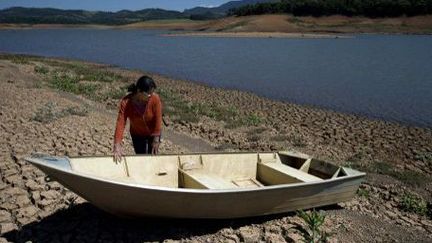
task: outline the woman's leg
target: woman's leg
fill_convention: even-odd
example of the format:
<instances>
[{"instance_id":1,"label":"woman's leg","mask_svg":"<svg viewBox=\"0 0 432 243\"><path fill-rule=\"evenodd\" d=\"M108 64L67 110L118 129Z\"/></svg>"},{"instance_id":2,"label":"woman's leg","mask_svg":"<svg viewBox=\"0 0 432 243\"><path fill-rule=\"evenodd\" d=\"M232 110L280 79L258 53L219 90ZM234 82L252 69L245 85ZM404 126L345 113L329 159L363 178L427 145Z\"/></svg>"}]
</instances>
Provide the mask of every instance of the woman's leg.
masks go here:
<instances>
[{"instance_id":1,"label":"woman's leg","mask_svg":"<svg viewBox=\"0 0 432 243\"><path fill-rule=\"evenodd\" d=\"M151 154L152 152L153 137L149 136L142 137L140 136L132 136L131 134L134 149L136 154Z\"/></svg>"},{"instance_id":2,"label":"woman's leg","mask_svg":"<svg viewBox=\"0 0 432 243\"><path fill-rule=\"evenodd\" d=\"M152 154L153 144L153 138L154 137L151 136L147 137L147 152L148 154Z\"/></svg>"},{"instance_id":3,"label":"woman's leg","mask_svg":"<svg viewBox=\"0 0 432 243\"><path fill-rule=\"evenodd\" d=\"M149 153L147 151L148 146L147 143L147 137L144 137L131 135L133 144L134 150L136 154L145 154Z\"/></svg>"}]
</instances>

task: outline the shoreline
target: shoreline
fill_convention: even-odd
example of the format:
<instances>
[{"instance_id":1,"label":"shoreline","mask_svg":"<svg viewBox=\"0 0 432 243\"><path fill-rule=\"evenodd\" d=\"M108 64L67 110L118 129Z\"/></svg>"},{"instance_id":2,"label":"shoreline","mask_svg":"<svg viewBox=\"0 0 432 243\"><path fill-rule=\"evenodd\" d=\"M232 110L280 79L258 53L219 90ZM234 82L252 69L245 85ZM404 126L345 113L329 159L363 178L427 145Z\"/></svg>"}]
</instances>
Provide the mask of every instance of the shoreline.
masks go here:
<instances>
[{"instance_id":1,"label":"shoreline","mask_svg":"<svg viewBox=\"0 0 432 243\"><path fill-rule=\"evenodd\" d=\"M226 91L229 92L245 94L252 97L252 99L259 99L264 100L264 102L278 103L287 105L291 105L324 112L338 114L351 117L355 119L367 120L371 122L378 122L408 128L414 128L430 130L432 133L432 126L417 124L395 120L387 119L379 116L375 116L364 114L359 114L347 111L340 111L327 107L312 104L298 103L275 99L248 91L238 89L234 89L212 86L204 82L197 80L184 79L156 72L152 72L138 69L131 69L107 63L89 61L64 57L49 57L37 55L4 52L0 51L0 61L2 56L21 56L25 58L30 58L51 60L63 62L68 62L81 63L87 65L92 65L114 69L127 72L135 72L137 71L152 76L156 76L164 80L170 80L176 82L180 82L194 86L198 86L204 89L215 90L222 92ZM183 36L183 34L174 34L171 36ZM190 34L195 35L192 33L184 33L188 36ZM292 38L296 38L297 34L294 34ZM251 34L255 34L253 33L246 33L246 35ZM344 37L348 39L352 37ZM245 36L246 39L249 36Z\"/></svg>"},{"instance_id":2,"label":"shoreline","mask_svg":"<svg viewBox=\"0 0 432 243\"><path fill-rule=\"evenodd\" d=\"M75 25L61 24L12 24L0 23L0 30L5 29L45 29L68 28L109 29L138 29L180 31L186 31L196 33L205 33L205 35L212 33L223 33L223 35L233 35L232 33L250 33L259 33L259 35L271 33L276 36L280 33L285 34L308 34L312 35L316 34L333 35L348 35L368 33L381 34L401 34L432 35L432 15L415 16L411 17L377 18L368 18L357 16L351 17L335 15L331 16L315 17L306 16L302 17L283 14L272 14L270 15L257 15L237 17L226 17L221 19L209 20L192 20L186 19L154 20L122 25L106 25L90 24L86 25L80 24Z\"/></svg>"},{"instance_id":3,"label":"shoreline","mask_svg":"<svg viewBox=\"0 0 432 243\"><path fill-rule=\"evenodd\" d=\"M352 36L346 35L324 34L302 33L294 33L272 32L188 32L186 33L175 33L163 34L160 36L167 37L201 37L224 38L279 38L300 39L338 39L355 38Z\"/></svg>"},{"instance_id":4,"label":"shoreline","mask_svg":"<svg viewBox=\"0 0 432 243\"><path fill-rule=\"evenodd\" d=\"M232 222L224 223L209 221L199 221L201 227L197 231L196 226L170 220L158 222L157 227L144 226L139 222L118 219L97 210L84 200L57 183L44 181L45 175L24 161L23 157L35 151L60 156L108 155L112 153L112 137L119 101L125 94L125 87L144 74L151 75L158 84L157 92L161 96L170 131L195 139L195 143L208 142L220 151L265 151L296 150L339 165L358 168L369 174L352 200L323 210L327 217L324 229L333 232L331 239L343 242L373 242L384 234L386 239L413 242L429 242L432 235L432 220L429 216L403 210L400 206L407 194L420 197L426 202L432 202L431 188L432 162L432 130L367 119L312 107L271 100L248 92L210 87L199 83L136 70L130 70L98 63L85 62L69 59L0 54L0 94L5 98L0 101L0 133L0 172L4 175L0 179L0 224L0 241L25 242L53 241L66 237L68 241L88 241L107 240L149 241L180 240L222 242L234 239L238 242L247 237L253 241L265 239L272 242L286 241L291 242L301 239L298 235L286 231L292 224L301 222L296 215L279 215L256 219L242 219L233 227ZM191 140L171 139L167 132L161 147L161 153L188 153ZM133 154L130 138L126 135L124 148L127 154ZM72 82L77 86L63 86ZM112 231L121 232L110 237Z\"/></svg>"}]
</instances>

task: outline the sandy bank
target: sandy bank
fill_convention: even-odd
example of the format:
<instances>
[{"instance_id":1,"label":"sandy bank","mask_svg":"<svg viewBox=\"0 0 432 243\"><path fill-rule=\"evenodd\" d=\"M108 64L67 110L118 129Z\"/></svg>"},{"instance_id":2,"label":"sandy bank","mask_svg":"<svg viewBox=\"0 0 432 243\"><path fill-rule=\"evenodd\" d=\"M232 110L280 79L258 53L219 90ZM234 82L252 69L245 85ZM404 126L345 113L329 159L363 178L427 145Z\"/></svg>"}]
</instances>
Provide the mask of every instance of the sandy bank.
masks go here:
<instances>
[{"instance_id":1,"label":"sandy bank","mask_svg":"<svg viewBox=\"0 0 432 243\"><path fill-rule=\"evenodd\" d=\"M15 24L0 24L0 29L41 28L80 28L142 29L176 30L195 31L200 32L204 31L209 32L224 32L267 33L271 32L276 33L292 33L325 34L336 35L362 33L382 33L425 34L432 34L432 15L408 17L388 18L374 18L337 16L315 17L298 17L290 15L278 14L273 15L265 15L234 17L228 17L214 20L196 21L184 19L145 21L126 25L116 26L90 25L37 25Z\"/></svg>"}]
</instances>

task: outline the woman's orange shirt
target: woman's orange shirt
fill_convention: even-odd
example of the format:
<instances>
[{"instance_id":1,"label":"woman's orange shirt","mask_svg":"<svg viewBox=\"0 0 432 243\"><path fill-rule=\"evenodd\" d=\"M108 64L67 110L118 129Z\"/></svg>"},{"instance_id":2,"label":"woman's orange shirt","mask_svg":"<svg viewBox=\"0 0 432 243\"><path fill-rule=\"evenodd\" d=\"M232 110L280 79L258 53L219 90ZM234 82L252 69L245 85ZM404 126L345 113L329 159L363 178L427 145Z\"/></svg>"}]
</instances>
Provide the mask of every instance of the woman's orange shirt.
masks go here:
<instances>
[{"instance_id":1,"label":"woman's orange shirt","mask_svg":"<svg viewBox=\"0 0 432 243\"><path fill-rule=\"evenodd\" d=\"M116 125L114 143L121 143L123 139L123 136L127 119L129 119L130 123L130 131L131 135L144 136L160 136L161 132L162 122L162 106L161 101L159 95L152 93L149 97L147 104L138 104L134 102L132 98L132 94L126 95L121 101Z\"/></svg>"}]
</instances>

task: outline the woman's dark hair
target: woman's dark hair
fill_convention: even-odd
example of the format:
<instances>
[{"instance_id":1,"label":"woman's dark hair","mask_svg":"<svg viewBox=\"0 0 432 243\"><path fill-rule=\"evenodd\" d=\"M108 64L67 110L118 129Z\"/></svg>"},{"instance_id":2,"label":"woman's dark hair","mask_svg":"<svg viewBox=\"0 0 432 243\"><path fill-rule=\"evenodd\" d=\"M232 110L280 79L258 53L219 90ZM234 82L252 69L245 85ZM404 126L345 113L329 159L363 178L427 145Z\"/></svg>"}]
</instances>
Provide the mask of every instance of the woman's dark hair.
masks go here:
<instances>
[{"instance_id":1,"label":"woman's dark hair","mask_svg":"<svg viewBox=\"0 0 432 243\"><path fill-rule=\"evenodd\" d=\"M156 89L157 87L154 81L151 77L144 75L138 79L136 83L132 84L128 87L128 92L134 93L141 92L148 92L152 89Z\"/></svg>"}]
</instances>

